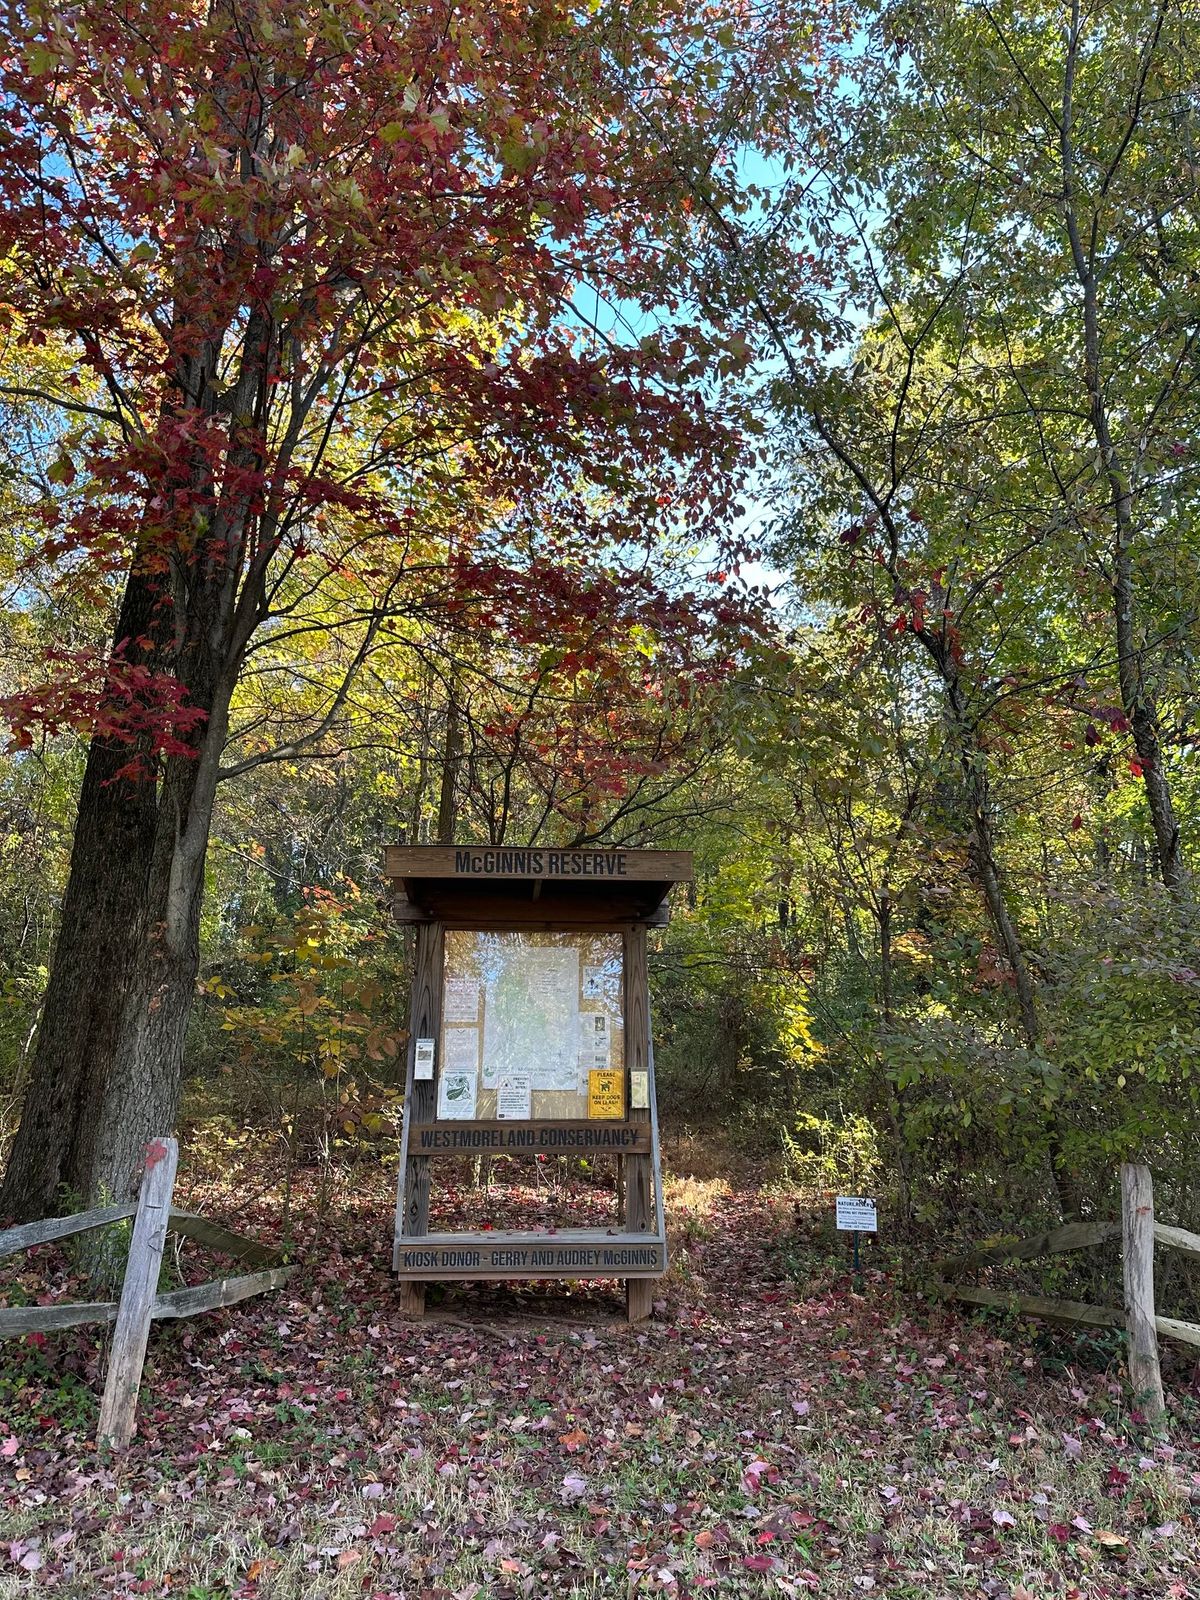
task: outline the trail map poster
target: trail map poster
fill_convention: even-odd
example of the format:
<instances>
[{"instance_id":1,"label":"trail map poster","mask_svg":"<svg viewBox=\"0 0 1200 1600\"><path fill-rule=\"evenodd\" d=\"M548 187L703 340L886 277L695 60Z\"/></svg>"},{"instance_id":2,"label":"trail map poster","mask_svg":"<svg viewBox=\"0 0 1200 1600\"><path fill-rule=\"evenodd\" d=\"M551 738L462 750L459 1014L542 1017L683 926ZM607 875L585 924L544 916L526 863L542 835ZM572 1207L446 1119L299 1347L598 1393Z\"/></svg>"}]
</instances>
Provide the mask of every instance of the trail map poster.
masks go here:
<instances>
[{"instance_id":1,"label":"trail map poster","mask_svg":"<svg viewBox=\"0 0 1200 1600\"><path fill-rule=\"evenodd\" d=\"M446 934L443 1021L441 1058L447 1070L465 1071L471 1049L478 1042L478 1072L471 1115L518 1120L527 1082L529 1099L524 1119L569 1119L586 1115L590 1073L600 1067L619 1070L623 1065L623 965L621 936L609 934L448 930ZM439 1116L461 1117L462 1097L450 1102L439 1095Z\"/></svg>"},{"instance_id":2,"label":"trail map poster","mask_svg":"<svg viewBox=\"0 0 1200 1600\"><path fill-rule=\"evenodd\" d=\"M575 1044L578 1029L580 952L570 947L522 948L505 943L486 951L483 975L484 1003L483 1088L496 1089L501 1079L514 1072L528 1072L534 1090L572 1090L578 1085Z\"/></svg>"}]
</instances>

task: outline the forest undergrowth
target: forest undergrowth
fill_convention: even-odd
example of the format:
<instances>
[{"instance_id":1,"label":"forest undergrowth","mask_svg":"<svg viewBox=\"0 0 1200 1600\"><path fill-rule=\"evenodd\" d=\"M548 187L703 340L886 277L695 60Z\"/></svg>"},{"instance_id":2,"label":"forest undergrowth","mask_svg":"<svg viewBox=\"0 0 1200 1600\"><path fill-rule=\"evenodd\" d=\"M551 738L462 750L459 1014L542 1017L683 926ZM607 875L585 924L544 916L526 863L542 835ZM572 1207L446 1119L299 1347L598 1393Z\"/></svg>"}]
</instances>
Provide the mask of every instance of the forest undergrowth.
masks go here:
<instances>
[{"instance_id":1,"label":"forest undergrowth","mask_svg":"<svg viewBox=\"0 0 1200 1600\"><path fill-rule=\"evenodd\" d=\"M627 1327L613 1285L448 1286L419 1325L402 1319L389 1261L390 1166L364 1160L331 1197L320 1232L295 1241L301 1269L280 1294L153 1331L136 1442L117 1460L92 1444L107 1334L85 1329L8 1344L0 1384L0 1459L5 1507L0 1596L168 1596L194 1600L350 1600L518 1600L522 1597L672 1595L970 1596L1038 1600L1139 1596L1185 1600L1200 1593L1200 1412L1194 1367L1167 1354L1171 1439L1153 1437L1127 1402L1117 1346L964 1317L928 1303L883 1246L867 1249L860 1289L823 1207L749 1178L671 1176L667 1194L673 1260L651 1323ZM442 1192L458 1218L546 1225L601 1208L595 1178L513 1170L487 1194L464 1184ZM264 1237L279 1237L283 1198L228 1162L181 1174L180 1200ZM8 1298L73 1293L69 1260L44 1248L7 1273ZM292 1182L293 1216L316 1216L318 1173L308 1169ZM190 1282L212 1275L213 1264L187 1246L168 1266Z\"/></svg>"}]
</instances>

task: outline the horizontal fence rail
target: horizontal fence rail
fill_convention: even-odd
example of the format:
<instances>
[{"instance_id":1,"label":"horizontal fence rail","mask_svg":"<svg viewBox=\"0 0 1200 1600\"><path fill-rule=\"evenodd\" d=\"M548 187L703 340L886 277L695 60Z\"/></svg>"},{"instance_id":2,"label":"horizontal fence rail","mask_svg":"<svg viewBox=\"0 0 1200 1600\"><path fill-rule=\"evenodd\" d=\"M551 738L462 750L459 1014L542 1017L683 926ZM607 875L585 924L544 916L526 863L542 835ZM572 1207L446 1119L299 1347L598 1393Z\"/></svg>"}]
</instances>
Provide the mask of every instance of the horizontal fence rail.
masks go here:
<instances>
[{"instance_id":1,"label":"horizontal fence rail","mask_svg":"<svg viewBox=\"0 0 1200 1600\"><path fill-rule=\"evenodd\" d=\"M0 1232L0 1258L133 1219L133 1230L120 1300L0 1307L0 1340L90 1324L116 1324L97 1435L119 1449L127 1445L136 1427L136 1407L150 1326L154 1321L185 1318L235 1304L255 1295L282 1287L293 1273L279 1249L237 1233L222 1224L170 1205L179 1148L175 1139L160 1138L149 1144L137 1203L98 1207L66 1217L32 1222ZM259 1270L160 1293L156 1291L167 1231L182 1235L213 1251Z\"/></svg>"},{"instance_id":2,"label":"horizontal fence rail","mask_svg":"<svg viewBox=\"0 0 1200 1600\"><path fill-rule=\"evenodd\" d=\"M1156 1244L1200 1260L1200 1233L1154 1221L1152 1179L1147 1167L1128 1162L1122 1166L1122 1218L1074 1222L1023 1237L1005 1236L935 1262L938 1277L931 1290L939 1298L1008 1311L1061 1324L1124 1329L1129 1337L1130 1375L1135 1394L1144 1399L1147 1417L1158 1423L1165 1415L1157 1346L1159 1337L1200 1349L1200 1324L1156 1315L1153 1285L1153 1249ZM961 1273L1090 1248L1113 1239L1121 1240L1124 1284L1124 1306L1113 1307L959 1283L953 1280Z\"/></svg>"}]
</instances>

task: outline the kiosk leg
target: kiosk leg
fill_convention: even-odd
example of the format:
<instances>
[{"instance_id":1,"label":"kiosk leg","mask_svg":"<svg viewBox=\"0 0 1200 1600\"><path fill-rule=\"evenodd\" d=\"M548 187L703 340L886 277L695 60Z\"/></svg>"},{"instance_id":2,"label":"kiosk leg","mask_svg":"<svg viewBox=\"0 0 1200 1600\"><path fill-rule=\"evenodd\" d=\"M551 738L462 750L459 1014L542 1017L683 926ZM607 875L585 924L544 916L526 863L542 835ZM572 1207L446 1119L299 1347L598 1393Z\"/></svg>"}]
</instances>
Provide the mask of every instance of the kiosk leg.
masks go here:
<instances>
[{"instance_id":1,"label":"kiosk leg","mask_svg":"<svg viewBox=\"0 0 1200 1600\"><path fill-rule=\"evenodd\" d=\"M400 1286L400 1310L402 1315L415 1319L423 1318L425 1311L425 1299L426 1287L423 1282L404 1280Z\"/></svg>"},{"instance_id":2,"label":"kiosk leg","mask_svg":"<svg viewBox=\"0 0 1200 1600\"><path fill-rule=\"evenodd\" d=\"M627 1320L631 1324L649 1318L652 1312L653 1290L653 1280L643 1278L625 1279Z\"/></svg>"}]
</instances>

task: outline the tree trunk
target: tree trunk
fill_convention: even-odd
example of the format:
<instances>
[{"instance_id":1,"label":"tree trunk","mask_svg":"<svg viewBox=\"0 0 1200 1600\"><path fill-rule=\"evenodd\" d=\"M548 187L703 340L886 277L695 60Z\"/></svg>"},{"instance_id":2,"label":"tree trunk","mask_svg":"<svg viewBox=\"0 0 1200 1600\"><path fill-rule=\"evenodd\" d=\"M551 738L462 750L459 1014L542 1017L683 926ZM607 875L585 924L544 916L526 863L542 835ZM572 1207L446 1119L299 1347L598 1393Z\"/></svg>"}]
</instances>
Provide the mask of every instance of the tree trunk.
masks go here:
<instances>
[{"instance_id":1,"label":"tree trunk","mask_svg":"<svg viewBox=\"0 0 1200 1600\"><path fill-rule=\"evenodd\" d=\"M1112 591L1120 696L1142 772L1162 880L1173 892L1181 887L1186 877L1180 830L1162 760L1157 702L1146 676L1143 645L1136 617L1135 584L1132 555L1137 532L1133 475L1118 446L1112 430L1106 392L1099 281L1095 256L1096 228L1080 224L1076 179L1077 155L1074 140L1074 91L1081 40L1079 7L1074 4L1069 27L1059 133L1063 222L1081 295L1084 386L1088 398L1091 429L1114 522Z\"/></svg>"},{"instance_id":2,"label":"tree trunk","mask_svg":"<svg viewBox=\"0 0 1200 1600\"><path fill-rule=\"evenodd\" d=\"M80 1148L79 1186L90 1198L103 1193L124 1198L142 1170L144 1145L154 1136L174 1131L179 1106L185 1041L199 963L199 934L207 850L234 675L221 675L209 649L212 637L207 628L196 626L197 646L184 663L191 705L203 705L209 713L193 757L175 756L166 761L159 799L153 864L144 896L116 1045L106 1072L93 1078L85 1104L86 1144Z\"/></svg>"},{"instance_id":3,"label":"tree trunk","mask_svg":"<svg viewBox=\"0 0 1200 1600\"><path fill-rule=\"evenodd\" d=\"M86 1198L78 1139L87 1132L81 1112L91 1083L105 1072L116 1048L153 852L157 804L153 777L132 778L116 776L138 753L128 745L95 737L90 746L79 798L69 874L20 1122L0 1194L0 1212L24 1220L50 1215L62 1204L64 1188ZM144 576L135 571L128 578L113 642L144 638L150 629L156 594Z\"/></svg>"},{"instance_id":4,"label":"tree trunk","mask_svg":"<svg viewBox=\"0 0 1200 1600\"><path fill-rule=\"evenodd\" d=\"M1147 685L1134 622L1133 582L1128 526L1119 526L1116 539L1114 598L1119 680L1123 707L1131 725L1135 750L1140 764L1162 880L1166 887L1174 891L1182 887L1186 874L1182 850L1181 830L1174 811L1169 783L1163 767L1157 702Z\"/></svg>"},{"instance_id":5,"label":"tree trunk","mask_svg":"<svg viewBox=\"0 0 1200 1600\"><path fill-rule=\"evenodd\" d=\"M452 845L455 841L458 808L457 799L457 780L462 751L461 713L456 681L451 677L446 716L445 744L441 769L436 842L440 845Z\"/></svg>"},{"instance_id":6,"label":"tree trunk","mask_svg":"<svg viewBox=\"0 0 1200 1600\"><path fill-rule=\"evenodd\" d=\"M885 1105L895 1147L896 1168L899 1181L899 1197L901 1214L905 1221L912 1220L911 1175L903 1124L904 1110L902 1094L886 1069L886 1063L881 1075L885 1086ZM893 903L890 888L884 885L875 904L879 935L879 997L884 1034L891 1034L893 1015L892 921Z\"/></svg>"},{"instance_id":7,"label":"tree trunk","mask_svg":"<svg viewBox=\"0 0 1200 1600\"><path fill-rule=\"evenodd\" d=\"M162 508L150 518L149 549L134 556L114 638L126 661L174 675L189 707L205 712L207 720L190 735L190 754L157 758L146 741L132 746L93 738L78 807L70 874L33 1065L0 1205L19 1217L45 1215L58 1205L63 1184L87 1201L106 1190L124 1195L146 1140L172 1131L178 1105L183 1044L198 961L198 932L205 857L232 692L257 612L252 589L240 621L238 611L254 474L262 470L260 433L239 419L263 420L266 394L279 354L267 312L255 308L248 317L238 379L229 399L232 424L224 483L217 483L203 446L175 464L188 495L188 527L199 507L206 509L207 537L200 545L161 543ZM175 388L163 408L163 419L211 420L219 395L213 380L227 327L222 320L178 353ZM160 781L116 776L140 755Z\"/></svg>"},{"instance_id":8,"label":"tree trunk","mask_svg":"<svg viewBox=\"0 0 1200 1600\"><path fill-rule=\"evenodd\" d=\"M172 1131L178 1109L184 1041L198 965L199 923L207 846L234 673L220 670L224 586L218 573L195 584L189 641L172 665L191 705L206 710L208 718L194 739L195 755L172 756L160 764L161 780L114 777L137 751L93 739L81 795L60 937L45 998L38 1047L3 1193L3 1208L20 1218L47 1215L59 1204L62 1187L85 1204L105 1196L128 1196L148 1139ZM125 639L138 603L154 602L135 574L129 581L120 624Z\"/></svg>"},{"instance_id":9,"label":"tree trunk","mask_svg":"<svg viewBox=\"0 0 1200 1600\"><path fill-rule=\"evenodd\" d=\"M937 658L959 742L959 759L971 805L970 859L996 937L1012 973L1023 1034L1027 1048L1035 1055L1042 1050L1042 1031L1032 972L1019 932L1007 903L992 830L992 807L986 764L964 701L956 667L943 651ZM1063 1219L1079 1216L1083 1205L1078 1175L1067 1168L1057 1114L1051 1110L1046 1118L1051 1174Z\"/></svg>"}]
</instances>

